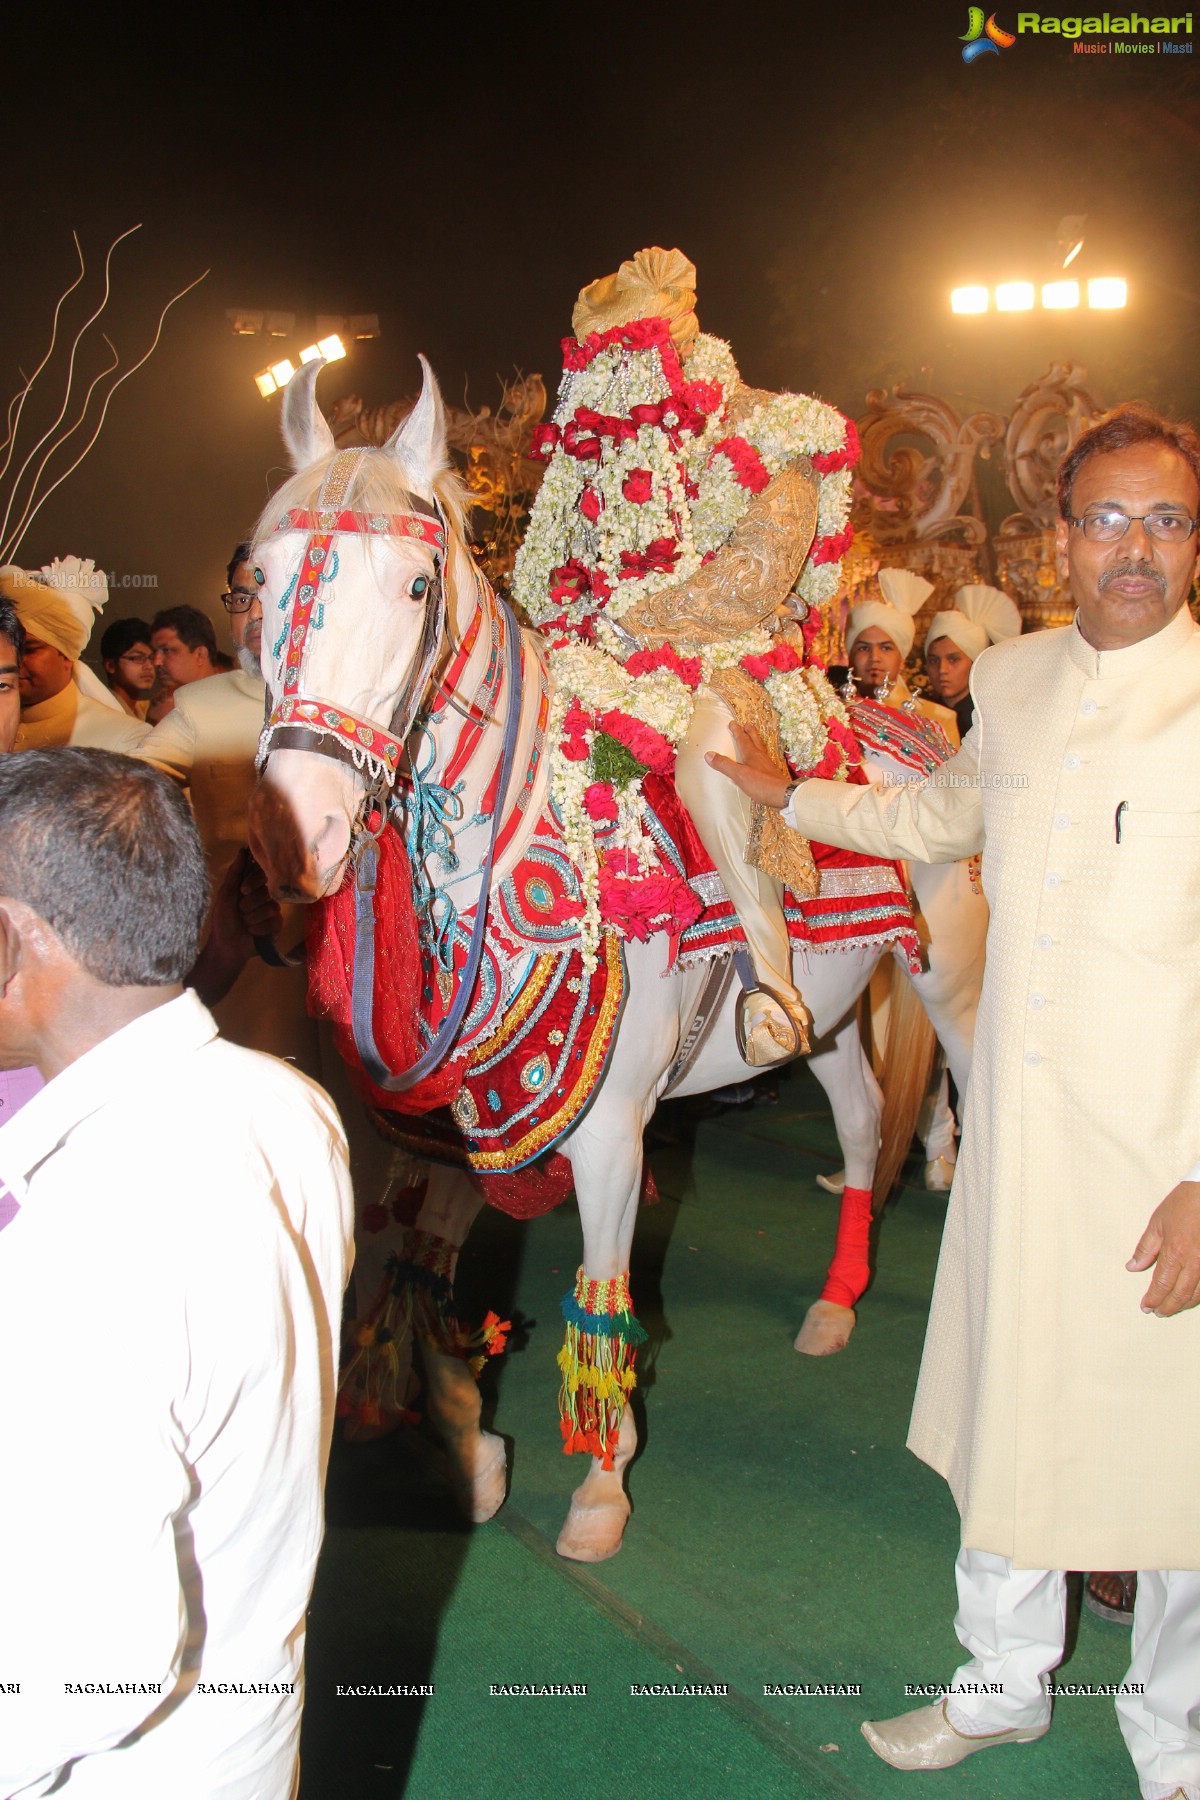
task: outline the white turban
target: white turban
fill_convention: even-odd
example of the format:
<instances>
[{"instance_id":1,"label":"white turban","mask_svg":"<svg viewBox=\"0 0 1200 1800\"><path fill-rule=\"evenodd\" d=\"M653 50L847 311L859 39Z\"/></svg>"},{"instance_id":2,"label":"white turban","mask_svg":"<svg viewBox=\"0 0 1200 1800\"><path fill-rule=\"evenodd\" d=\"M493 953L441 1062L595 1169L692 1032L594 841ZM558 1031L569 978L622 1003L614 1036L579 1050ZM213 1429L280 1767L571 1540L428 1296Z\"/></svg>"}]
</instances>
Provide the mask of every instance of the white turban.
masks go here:
<instances>
[{"instance_id":1,"label":"white turban","mask_svg":"<svg viewBox=\"0 0 1200 1800\"><path fill-rule=\"evenodd\" d=\"M0 593L11 600L22 626L33 637L57 649L74 663L78 661L91 636L95 618L107 602L108 592L104 571L97 571L92 560L69 556L42 567L41 571L29 572L12 565L0 569Z\"/></svg>"},{"instance_id":2,"label":"white turban","mask_svg":"<svg viewBox=\"0 0 1200 1800\"><path fill-rule=\"evenodd\" d=\"M933 641L942 636L950 638L972 662L989 644L1020 634L1022 626L1021 614L1012 599L1000 590L983 584L970 584L959 589L955 596L958 608L935 613L926 634L924 644L926 652Z\"/></svg>"},{"instance_id":3,"label":"white turban","mask_svg":"<svg viewBox=\"0 0 1200 1800\"><path fill-rule=\"evenodd\" d=\"M846 636L846 648L848 656L858 636L866 629L876 626L884 630L906 659L911 650L915 635L915 616L934 589L933 584L913 572L902 569L880 569L877 580L884 599L867 601L850 609Z\"/></svg>"}]
</instances>

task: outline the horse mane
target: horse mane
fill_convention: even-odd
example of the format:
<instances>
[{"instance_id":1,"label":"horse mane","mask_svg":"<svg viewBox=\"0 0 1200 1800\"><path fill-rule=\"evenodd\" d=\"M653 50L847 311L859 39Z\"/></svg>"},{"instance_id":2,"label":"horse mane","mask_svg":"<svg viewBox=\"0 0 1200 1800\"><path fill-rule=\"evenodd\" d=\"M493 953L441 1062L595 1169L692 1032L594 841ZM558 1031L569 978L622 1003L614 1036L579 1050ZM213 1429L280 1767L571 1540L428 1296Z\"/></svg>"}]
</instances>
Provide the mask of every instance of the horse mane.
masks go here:
<instances>
[{"instance_id":1,"label":"horse mane","mask_svg":"<svg viewBox=\"0 0 1200 1800\"><path fill-rule=\"evenodd\" d=\"M399 459L382 449L368 449L362 458L352 484L342 504L343 510L387 514L413 512L415 496L405 483ZM257 544L273 532L280 517L289 510L311 511L314 507L337 450L289 478L268 502L252 530L251 541ZM464 546L467 540L468 494L454 470L447 465L434 476L433 491L453 536Z\"/></svg>"}]
</instances>

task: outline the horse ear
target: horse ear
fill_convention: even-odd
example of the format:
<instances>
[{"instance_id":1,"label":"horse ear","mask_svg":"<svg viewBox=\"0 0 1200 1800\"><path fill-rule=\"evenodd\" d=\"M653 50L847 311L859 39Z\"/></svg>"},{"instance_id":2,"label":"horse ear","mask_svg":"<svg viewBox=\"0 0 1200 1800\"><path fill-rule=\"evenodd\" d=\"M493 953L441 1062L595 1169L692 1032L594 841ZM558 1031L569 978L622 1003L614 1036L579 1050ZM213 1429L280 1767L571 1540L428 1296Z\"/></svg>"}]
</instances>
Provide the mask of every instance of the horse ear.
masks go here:
<instances>
[{"instance_id":1,"label":"horse ear","mask_svg":"<svg viewBox=\"0 0 1200 1800\"><path fill-rule=\"evenodd\" d=\"M325 365L325 358L308 361L289 380L285 389L282 406L282 435L294 468L299 472L334 452L336 445L330 428L315 400L315 385L318 374Z\"/></svg>"},{"instance_id":2,"label":"horse ear","mask_svg":"<svg viewBox=\"0 0 1200 1800\"><path fill-rule=\"evenodd\" d=\"M436 379L425 356L419 355L423 376L421 393L411 412L385 445L385 450L399 460L411 485L431 494L435 477L446 468L446 426L444 405Z\"/></svg>"}]
</instances>

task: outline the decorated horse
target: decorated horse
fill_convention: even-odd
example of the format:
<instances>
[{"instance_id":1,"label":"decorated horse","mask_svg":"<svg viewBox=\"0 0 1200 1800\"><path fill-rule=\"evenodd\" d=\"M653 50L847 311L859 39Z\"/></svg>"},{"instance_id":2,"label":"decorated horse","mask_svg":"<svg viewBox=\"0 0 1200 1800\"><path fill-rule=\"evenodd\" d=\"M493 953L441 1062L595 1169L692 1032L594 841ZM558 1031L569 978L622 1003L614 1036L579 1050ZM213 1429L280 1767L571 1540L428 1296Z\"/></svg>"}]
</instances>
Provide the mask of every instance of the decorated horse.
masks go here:
<instances>
[{"instance_id":1,"label":"decorated horse","mask_svg":"<svg viewBox=\"0 0 1200 1800\"><path fill-rule=\"evenodd\" d=\"M374 1393L404 1403L408 1325L422 1342L428 1416L448 1444L470 1516L485 1519L503 1502L506 1470L502 1440L483 1430L470 1364L497 1347L498 1321L472 1336L454 1316L452 1286L457 1250L484 1199L526 1215L576 1190L583 1235L583 1261L564 1308L559 1411L565 1451L590 1458L557 1545L563 1556L598 1561L618 1550L629 1509L623 1477L637 1444L630 1398L641 1331L627 1282L631 1242L643 1182L642 1135L660 1097L704 1092L745 1074L746 1008L731 969L741 939L736 916L674 791L671 760L623 704L633 681L648 679L660 718L684 741L692 691L668 658L613 668L607 706L552 683L553 639L524 627L482 578L462 533L462 495L447 465L441 396L425 362L415 409L384 448L338 452L314 399L315 365L295 376L284 398L284 435L297 472L260 520L255 555L262 577L264 668L271 699L251 813L251 845L279 897L314 904L309 986L383 1131L433 1164L426 1186L414 1195L379 1304L358 1325L356 1351ZM918 955L910 908L896 866L834 854L806 897L783 893L811 1068L829 1095L846 1161L848 1194L870 1198L880 1138L881 1097L858 1040L854 1006L881 954ZM868 1279L861 1197L838 1229L847 1317ZM851 774L856 743L826 682L826 721L813 742L813 762L840 760ZM796 646L764 673L802 667ZM587 813L587 786L608 792Z\"/></svg>"}]
</instances>

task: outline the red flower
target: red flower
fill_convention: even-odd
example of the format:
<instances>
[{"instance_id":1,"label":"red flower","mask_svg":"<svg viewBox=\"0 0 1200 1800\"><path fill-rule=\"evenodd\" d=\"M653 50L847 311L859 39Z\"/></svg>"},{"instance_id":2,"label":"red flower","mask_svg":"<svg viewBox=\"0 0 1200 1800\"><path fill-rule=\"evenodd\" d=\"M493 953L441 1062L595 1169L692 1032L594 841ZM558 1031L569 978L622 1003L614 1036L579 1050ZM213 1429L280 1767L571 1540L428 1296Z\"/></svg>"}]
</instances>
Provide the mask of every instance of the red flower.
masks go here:
<instances>
[{"instance_id":1,"label":"red flower","mask_svg":"<svg viewBox=\"0 0 1200 1800\"><path fill-rule=\"evenodd\" d=\"M651 498L652 484L651 470L646 469L634 469L627 475L622 485L622 493L627 501L638 504L646 502Z\"/></svg>"},{"instance_id":2,"label":"red flower","mask_svg":"<svg viewBox=\"0 0 1200 1800\"><path fill-rule=\"evenodd\" d=\"M845 431L845 443L841 449L830 452L820 452L813 455L811 459L813 468L823 476L857 463L860 453L860 443L854 422L849 419L844 419Z\"/></svg>"},{"instance_id":3,"label":"red flower","mask_svg":"<svg viewBox=\"0 0 1200 1800\"><path fill-rule=\"evenodd\" d=\"M744 437L736 436L720 441L712 455L723 454L732 465L736 478L741 485L756 494L762 491L771 478L759 454Z\"/></svg>"},{"instance_id":4,"label":"red flower","mask_svg":"<svg viewBox=\"0 0 1200 1800\"><path fill-rule=\"evenodd\" d=\"M590 818L597 821L615 821L618 815L618 808L611 785L604 782L594 782L587 787L584 794L584 808Z\"/></svg>"},{"instance_id":5,"label":"red flower","mask_svg":"<svg viewBox=\"0 0 1200 1800\"><path fill-rule=\"evenodd\" d=\"M601 497L591 485L585 487L579 502L579 510L588 521L595 524L604 507L604 503Z\"/></svg>"},{"instance_id":6,"label":"red flower","mask_svg":"<svg viewBox=\"0 0 1200 1800\"><path fill-rule=\"evenodd\" d=\"M642 403L631 406L629 413L630 420L636 429L643 426L652 427L659 427L662 422L662 407L655 403Z\"/></svg>"},{"instance_id":7,"label":"red flower","mask_svg":"<svg viewBox=\"0 0 1200 1800\"><path fill-rule=\"evenodd\" d=\"M742 658L740 666L756 680L763 682L774 672L786 673L802 667L802 659L790 643L784 642L774 646L762 656L748 655Z\"/></svg>"},{"instance_id":8,"label":"red flower","mask_svg":"<svg viewBox=\"0 0 1200 1800\"><path fill-rule=\"evenodd\" d=\"M702 666L700 657L682 658L667 644L655 649L635 652L625 663L626 671L635 677L662 668L669 668L693 691L701 684Z\"/></svg>"},{"instance_id":9,"label":"red flower","mask_svg":"<svg viewBox=\"0 0 1200 1800\"><path fill-rule=\"evenodd\" d=\"M552 422L537 424L533 430L529 456L537 460L548 460L561 440L560 428Z\"/></svg>"},{"instance_id":10,"label":"red flower","mask_svg":"<svg viewBox=\"0 0 1200 1800\"><path fill-rule=\"evenodd\" d=\"M375 1201L362 1208L361 1215L362 1223L366 1230L373 1233L381 1231L388 1223L389 1214L387 1205L382 1201Z\"/></svg>"},{"instance_id":11,"label":"red flower","mask_svg":"<svg viewBox=\"0 0 1200 1800\"><path fill-rule=\"evenodd\" d=\"M720 407L723 400L723 390L719 382L697 380L684 384L682 391L683 398L690 408L703 415L713 415Z\"/></svg>"},{"instance_id":12,"label":"red flower","mask_svg":"<svg viewBox=\"0 0 1200 1800\"><path fill-rule=\"evenodd\" d=\"M668 930L675 936L698 918L703 905L689 885L672 872L663 869L642 875L635 860L628 852L604 857L599 874L599 895L601 915L604 920L619 927L626 935L645 941L655 930Z\"/></svg>"},{"instance_id":13,"label":"red flower","mask_svg":"<svg viewBox=\"0 0 1200 1800\"><path fill-rule=\"evenodd\" d=\"M562 753L571 761L585 761L589 754L589 747L584 734L591 726L591 717L576 701L572 701L564 717L563 726Z\"/></svg>"},{"instance_id":14,"label":"red flower","mask_svg":"<svg viewBox=\"0 0 1200 1800\"><path fill-rule=\"evenodd\" d=\"M849 549L853 541L853 528L848 524L841 533L828 535L817 539L811 552L810 560L813 565L819 565L840 560Z\"/></svg>"},{"instance_id":15,"label":"red flower","mask_svg":"<svg viewBox=\"0 0 1200 1800\"><path fill-rule=\"evenodd\" d=\"M643 722L617 709L613 709L599 716L598 727L623 744L638 761L661 775L671 775L675 763L675 749L663 735Z\"/></svg>"}]
</instances>

